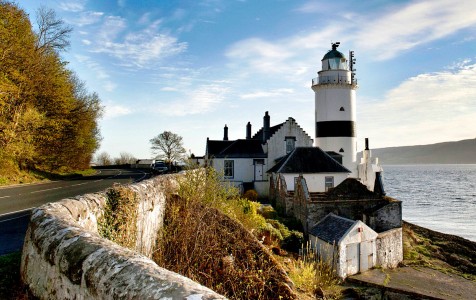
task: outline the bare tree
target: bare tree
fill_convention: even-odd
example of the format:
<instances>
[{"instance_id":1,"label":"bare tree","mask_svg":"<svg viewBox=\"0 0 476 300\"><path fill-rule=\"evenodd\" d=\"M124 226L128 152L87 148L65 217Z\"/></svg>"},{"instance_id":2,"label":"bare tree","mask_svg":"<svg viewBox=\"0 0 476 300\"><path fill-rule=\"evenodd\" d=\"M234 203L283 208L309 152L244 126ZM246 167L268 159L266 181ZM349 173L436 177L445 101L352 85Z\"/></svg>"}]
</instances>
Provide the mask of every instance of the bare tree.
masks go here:
<instances>
[{"instance_id":1,"label":"bare tree","mask_svg":"<svg viewBox=\"0 0 476 300\"><path fill-rule=\"evenodd\" d=\"M137 160L132 154L125 152L121 152L119 157L115 158L114 160L114 164L116 165L133 164Z\"/></svg>"},{"instance_id":2,"label":"bare tree","mask_svg":"<svg viewBox=\"0 0 476 300\"><path fill-rule=\"evenodd\" d=\"M176 161L182 161L186 152L186 151L183 145L182 137L176 134L169 131L165 131L158 135L149 141L152 143L151 149L157 158L163 159L170 164Z\"/></svg>"},{"instance_id":3,"label":"bare tree","mask_svg":"<svg viewBox=\"0 0 476 300\"><path fill-rule=\"evenodd\" d=\"M44 6L40 6L40 8L36 12L36 19L38 28L37 33L36 50L42 52L51 49L57 51L63 51L70 46L70 42L69 38L71 33L73 29L71 26L65 24L65 22L57 17L55 11Z\"/></svg>"},{"instance_id":4,"label":"bare tree","mask_svg":"<svg viewBox=\"0 0 476 300\"><path fill-rule=\"evenodd\" d=\"M112 164L112 159L110 155L106 152L102 152L97 155L95 161L97 165L103 166L107 166Z\"/></svg>"}]
</instances>

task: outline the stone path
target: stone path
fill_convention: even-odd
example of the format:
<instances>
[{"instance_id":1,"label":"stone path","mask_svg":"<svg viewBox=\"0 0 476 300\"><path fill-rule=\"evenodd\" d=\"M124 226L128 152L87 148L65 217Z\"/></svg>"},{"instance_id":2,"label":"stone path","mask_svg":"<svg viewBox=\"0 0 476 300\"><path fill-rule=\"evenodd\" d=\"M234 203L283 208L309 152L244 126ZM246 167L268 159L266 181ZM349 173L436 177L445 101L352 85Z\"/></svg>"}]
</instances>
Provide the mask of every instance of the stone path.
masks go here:
<instances>
[{"instance_id":1,"label":"stone path","mask_svg":"<svg viewBox=\"0 0 476 300\"><path fill-rule=\"evenodd\" d=\"M351 282L361 283L385 289L390 292L402 292L408 295L416 298L435 299L476 299L476 282L468 280L456 275L443 273L429 268L421 267L402 267L402 268L382 270L383 269L375 269L349 277L346 281Z\"/></svg>"}]
</instances>

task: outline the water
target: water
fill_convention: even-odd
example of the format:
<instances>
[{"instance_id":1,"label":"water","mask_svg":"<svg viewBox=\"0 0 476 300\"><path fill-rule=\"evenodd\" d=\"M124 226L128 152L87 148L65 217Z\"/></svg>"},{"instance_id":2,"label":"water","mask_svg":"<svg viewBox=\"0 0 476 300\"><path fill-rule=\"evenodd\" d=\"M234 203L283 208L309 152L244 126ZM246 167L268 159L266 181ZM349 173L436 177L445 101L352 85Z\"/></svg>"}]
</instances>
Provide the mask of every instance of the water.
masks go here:
<instances>
[{"instance_id":1,"label":"water","mask_svg":"<svg viewBox=\"0 0 476 300\"><path fill-rule=\"evenodd\" d=\"M390 165L384 166L384 182L387 195L402 201L403 207L403 220L437 231L460 236L476 242L476 164L464 165Z\"/></svg>"}]
</instances>

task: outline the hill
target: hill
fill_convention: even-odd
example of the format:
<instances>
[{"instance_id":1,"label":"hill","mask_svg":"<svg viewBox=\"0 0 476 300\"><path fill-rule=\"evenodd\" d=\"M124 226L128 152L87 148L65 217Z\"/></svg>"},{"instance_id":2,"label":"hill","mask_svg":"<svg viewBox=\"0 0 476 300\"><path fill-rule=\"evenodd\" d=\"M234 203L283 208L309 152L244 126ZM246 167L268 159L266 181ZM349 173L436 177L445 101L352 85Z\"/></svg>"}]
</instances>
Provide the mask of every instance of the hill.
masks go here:
<instances>
[{"instance_id":1,"label":"hill","mask_svg":"<svg viewBox=\"0 0 476 300\"><path fill-rule=\"evenodd\" d=\"M476 139L469 139L459 141L438 143L434 144L396 147L371 149L373 157L378 157L380 163L385 165L394 164L476 164ZM360 151L358 154L358 162L362 154Z\"/></svg>"}]
</instances>

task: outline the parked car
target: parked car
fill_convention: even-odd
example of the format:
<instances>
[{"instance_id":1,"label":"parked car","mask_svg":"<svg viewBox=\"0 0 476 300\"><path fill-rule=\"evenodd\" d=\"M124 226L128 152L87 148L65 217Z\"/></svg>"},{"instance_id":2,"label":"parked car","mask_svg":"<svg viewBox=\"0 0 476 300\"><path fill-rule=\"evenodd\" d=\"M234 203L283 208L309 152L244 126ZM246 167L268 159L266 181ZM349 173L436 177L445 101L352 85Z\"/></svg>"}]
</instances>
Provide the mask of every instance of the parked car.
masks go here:
<instances>
[{"instance_id":1,"label":"parked car","mask_svg":"<svg viewBox=\"0 0 476 300\"><path fill-rule=\"evenodd\" d=\"M168 170L168 168L165 162L156 162L151 165L152 171L153 173L160 174L166 173Z\"/></svg>"}]
</instances>

